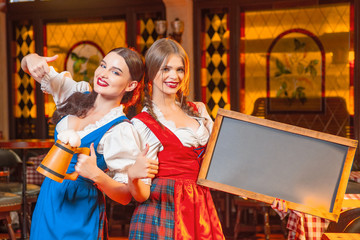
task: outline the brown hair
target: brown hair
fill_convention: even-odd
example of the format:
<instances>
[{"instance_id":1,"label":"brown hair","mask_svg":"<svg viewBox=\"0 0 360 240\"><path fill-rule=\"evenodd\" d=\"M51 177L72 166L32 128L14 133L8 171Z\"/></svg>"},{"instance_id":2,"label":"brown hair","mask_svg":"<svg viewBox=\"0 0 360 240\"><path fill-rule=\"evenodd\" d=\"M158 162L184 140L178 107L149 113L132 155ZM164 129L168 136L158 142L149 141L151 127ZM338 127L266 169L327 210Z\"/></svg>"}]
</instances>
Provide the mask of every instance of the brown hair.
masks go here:
<instances>
[{"instance_id":1,"label":"brown hair","mask_svg":"<svg viewBox=\"0 0 360 240\"><path fill-rule=\"evenodd\" d=\"M70 115L74 115L80 118L82 118L86 116L88 112L94 105L97 95L96 91L92 91L90 94L88 93L75 92L57 108L52 117L51 122L56 124L60 121L63 116ZM123 57L129 69L131 80L139 82L143 79L144 71L144 65L142 60L139 54L135 51L131 49L127 48L115 48L108 53L114 52ZM140 93L140 84L131 92L126 92L123 97L121 103L127 106L131 106L136 102L139 97Z\"/></svg>"},{"instance_id":2,"label":"brown hair","mask_svg":"<svg viewBox=\"0 0 360 240\"><path fill-rule=\"evenodd\" d=\"M151 46L147 51L145 55L145 67L144 90L144 106L148 108L148 113L155 119L157 120L157 118L153 111L153 104L151 98L153 80L160 69L167 61L170 55L174 54L178 56L182 59L184 66L184 70L185 74L182 80L182 86L177 93L177 99L181 104L182 110L192 116L199 116L199 114L193 110L191 106L187 104L187 96L189 92L189 77L190 73L189 60L187 55L185 51L180 44L173 40L165 38L163 38L154 42Z\"/></svg>"}]
</instances>

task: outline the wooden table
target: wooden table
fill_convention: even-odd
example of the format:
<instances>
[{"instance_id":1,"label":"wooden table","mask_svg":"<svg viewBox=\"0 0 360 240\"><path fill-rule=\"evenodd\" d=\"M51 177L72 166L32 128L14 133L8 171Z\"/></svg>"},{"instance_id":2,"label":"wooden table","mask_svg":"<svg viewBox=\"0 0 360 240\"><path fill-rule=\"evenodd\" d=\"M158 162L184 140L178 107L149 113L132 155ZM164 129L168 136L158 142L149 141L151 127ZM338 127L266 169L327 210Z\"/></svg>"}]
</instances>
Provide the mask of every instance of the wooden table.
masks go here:
<instances>
[{"instance_id":1,"label":"wooden table","mask_svg":"<svg viewBox=\"0 0 360 240\"><path fill-rule=\"evenodd\" d=\"M360 238L360 234L356 233L324 233L322 237L322 240L359 240Z\"/></svg>"},{"instance_id":2,"label":"wooden table","mask_svg":"<svg viewBox=\"0 0 360 240\"><path fill-rule=\"evenodd\" d=\"M27 184L26 179L26 170L27 154L27 150L32 149L39 149L50 148L54 145L54 140L52 139L47 139L43 140L37 139L25 139L23 140L1 140L0 143L0 148L5 149L18 149L22 150L22 182L23 186L22 193L22 207L23 221L21 235L22 235L22 239L27 239L27 231L26 210L26 188Z\"/></svg>"}]
</instances>

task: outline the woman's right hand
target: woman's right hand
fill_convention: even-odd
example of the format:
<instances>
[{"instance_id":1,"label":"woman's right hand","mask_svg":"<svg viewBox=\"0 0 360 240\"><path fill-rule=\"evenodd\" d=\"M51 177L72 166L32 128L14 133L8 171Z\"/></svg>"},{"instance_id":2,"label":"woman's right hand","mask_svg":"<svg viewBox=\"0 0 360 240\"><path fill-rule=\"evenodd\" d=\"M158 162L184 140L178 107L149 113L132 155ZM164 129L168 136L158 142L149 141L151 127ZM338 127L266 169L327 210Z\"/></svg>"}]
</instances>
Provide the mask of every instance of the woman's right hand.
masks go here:
<instances>
[{"instance_id":1,"label":"woman's right hand","mask_svg":"<svg viewBox=\"0 0 360 240\"><path fill-rule=\"evenodd\" d=\"M55 61L58 57L58 55L57 55L50 57L46 57L40 56L36 53L32 53L24 57L21 62L21 68L26 72L30 74L36 81L40 82L43 77L50 71L48 63L49 62Z\"/></svg>"}]
</instances>

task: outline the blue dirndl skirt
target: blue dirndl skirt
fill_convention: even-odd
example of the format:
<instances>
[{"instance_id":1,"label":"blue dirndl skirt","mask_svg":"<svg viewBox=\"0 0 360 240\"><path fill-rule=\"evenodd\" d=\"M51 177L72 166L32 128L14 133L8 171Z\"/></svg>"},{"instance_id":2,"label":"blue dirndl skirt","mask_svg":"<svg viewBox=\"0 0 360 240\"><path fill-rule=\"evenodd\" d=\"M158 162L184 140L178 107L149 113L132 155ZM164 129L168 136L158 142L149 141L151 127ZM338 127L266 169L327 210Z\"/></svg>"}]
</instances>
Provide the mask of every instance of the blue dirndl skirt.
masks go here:
<instances>
[{"instance_id":1,"label":"blue dirndl skirt","mask_svg":"<svg viewBox=\"0 0 360 240\"><path fill-rule=\"evenodd\" d=\"M41 187L41 189L33 215L30 236L30 240L57 240L73 240L80 239L78 240L90 239L88 240L106 239L106 235L107 231L102 230L106 228L106 219L104 199L103 193L99 190L90 182L79 176L76 181L64 180L61 184L48 178L45 179Z\"/></svg>"}]
</instances>

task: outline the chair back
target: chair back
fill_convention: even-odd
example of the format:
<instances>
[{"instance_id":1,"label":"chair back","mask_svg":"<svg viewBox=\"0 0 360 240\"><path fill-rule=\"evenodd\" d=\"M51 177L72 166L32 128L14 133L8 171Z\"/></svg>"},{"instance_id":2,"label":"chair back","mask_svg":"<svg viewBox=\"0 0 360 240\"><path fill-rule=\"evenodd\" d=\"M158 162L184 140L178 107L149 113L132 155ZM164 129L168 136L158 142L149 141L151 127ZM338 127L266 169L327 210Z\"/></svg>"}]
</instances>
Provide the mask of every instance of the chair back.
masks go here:
<instances>
[{"instance_id":1,"label":"chair back","mask_svg":"<svg viewBox=\"0 0 360 240\"><path fill-rule=\"evenodd\" d=\"M338 222L331 222L328 227L326 232L333 233L343 233L341 232L348 233L360 233L360 208L355 208L353 209L347 210L341 213Z\"/></svg>"},{"instance_id":2,"label":"chair back","mask_svg":"<svg viewBox=\"0 0 360 240\"><path fill-rule=\"evenodd\" d=\"M0 181L5 181L9 182L10 181L10 177L11 169L15 168L16 167L23 162L22 161L20 158L14 151L6 149L0 149Z\"/></svg>"},{"instance_id":3,"label":"chair back","mask_svg":"<svg viewBox=\"0 0 360 240\"><path fill-rule=\"evenodd\" d=\"M14 151L6 149L0 149L0 167L16 167L17 165L22 163L22 161L21 159Z\"/></svg>"}]
</instances>

